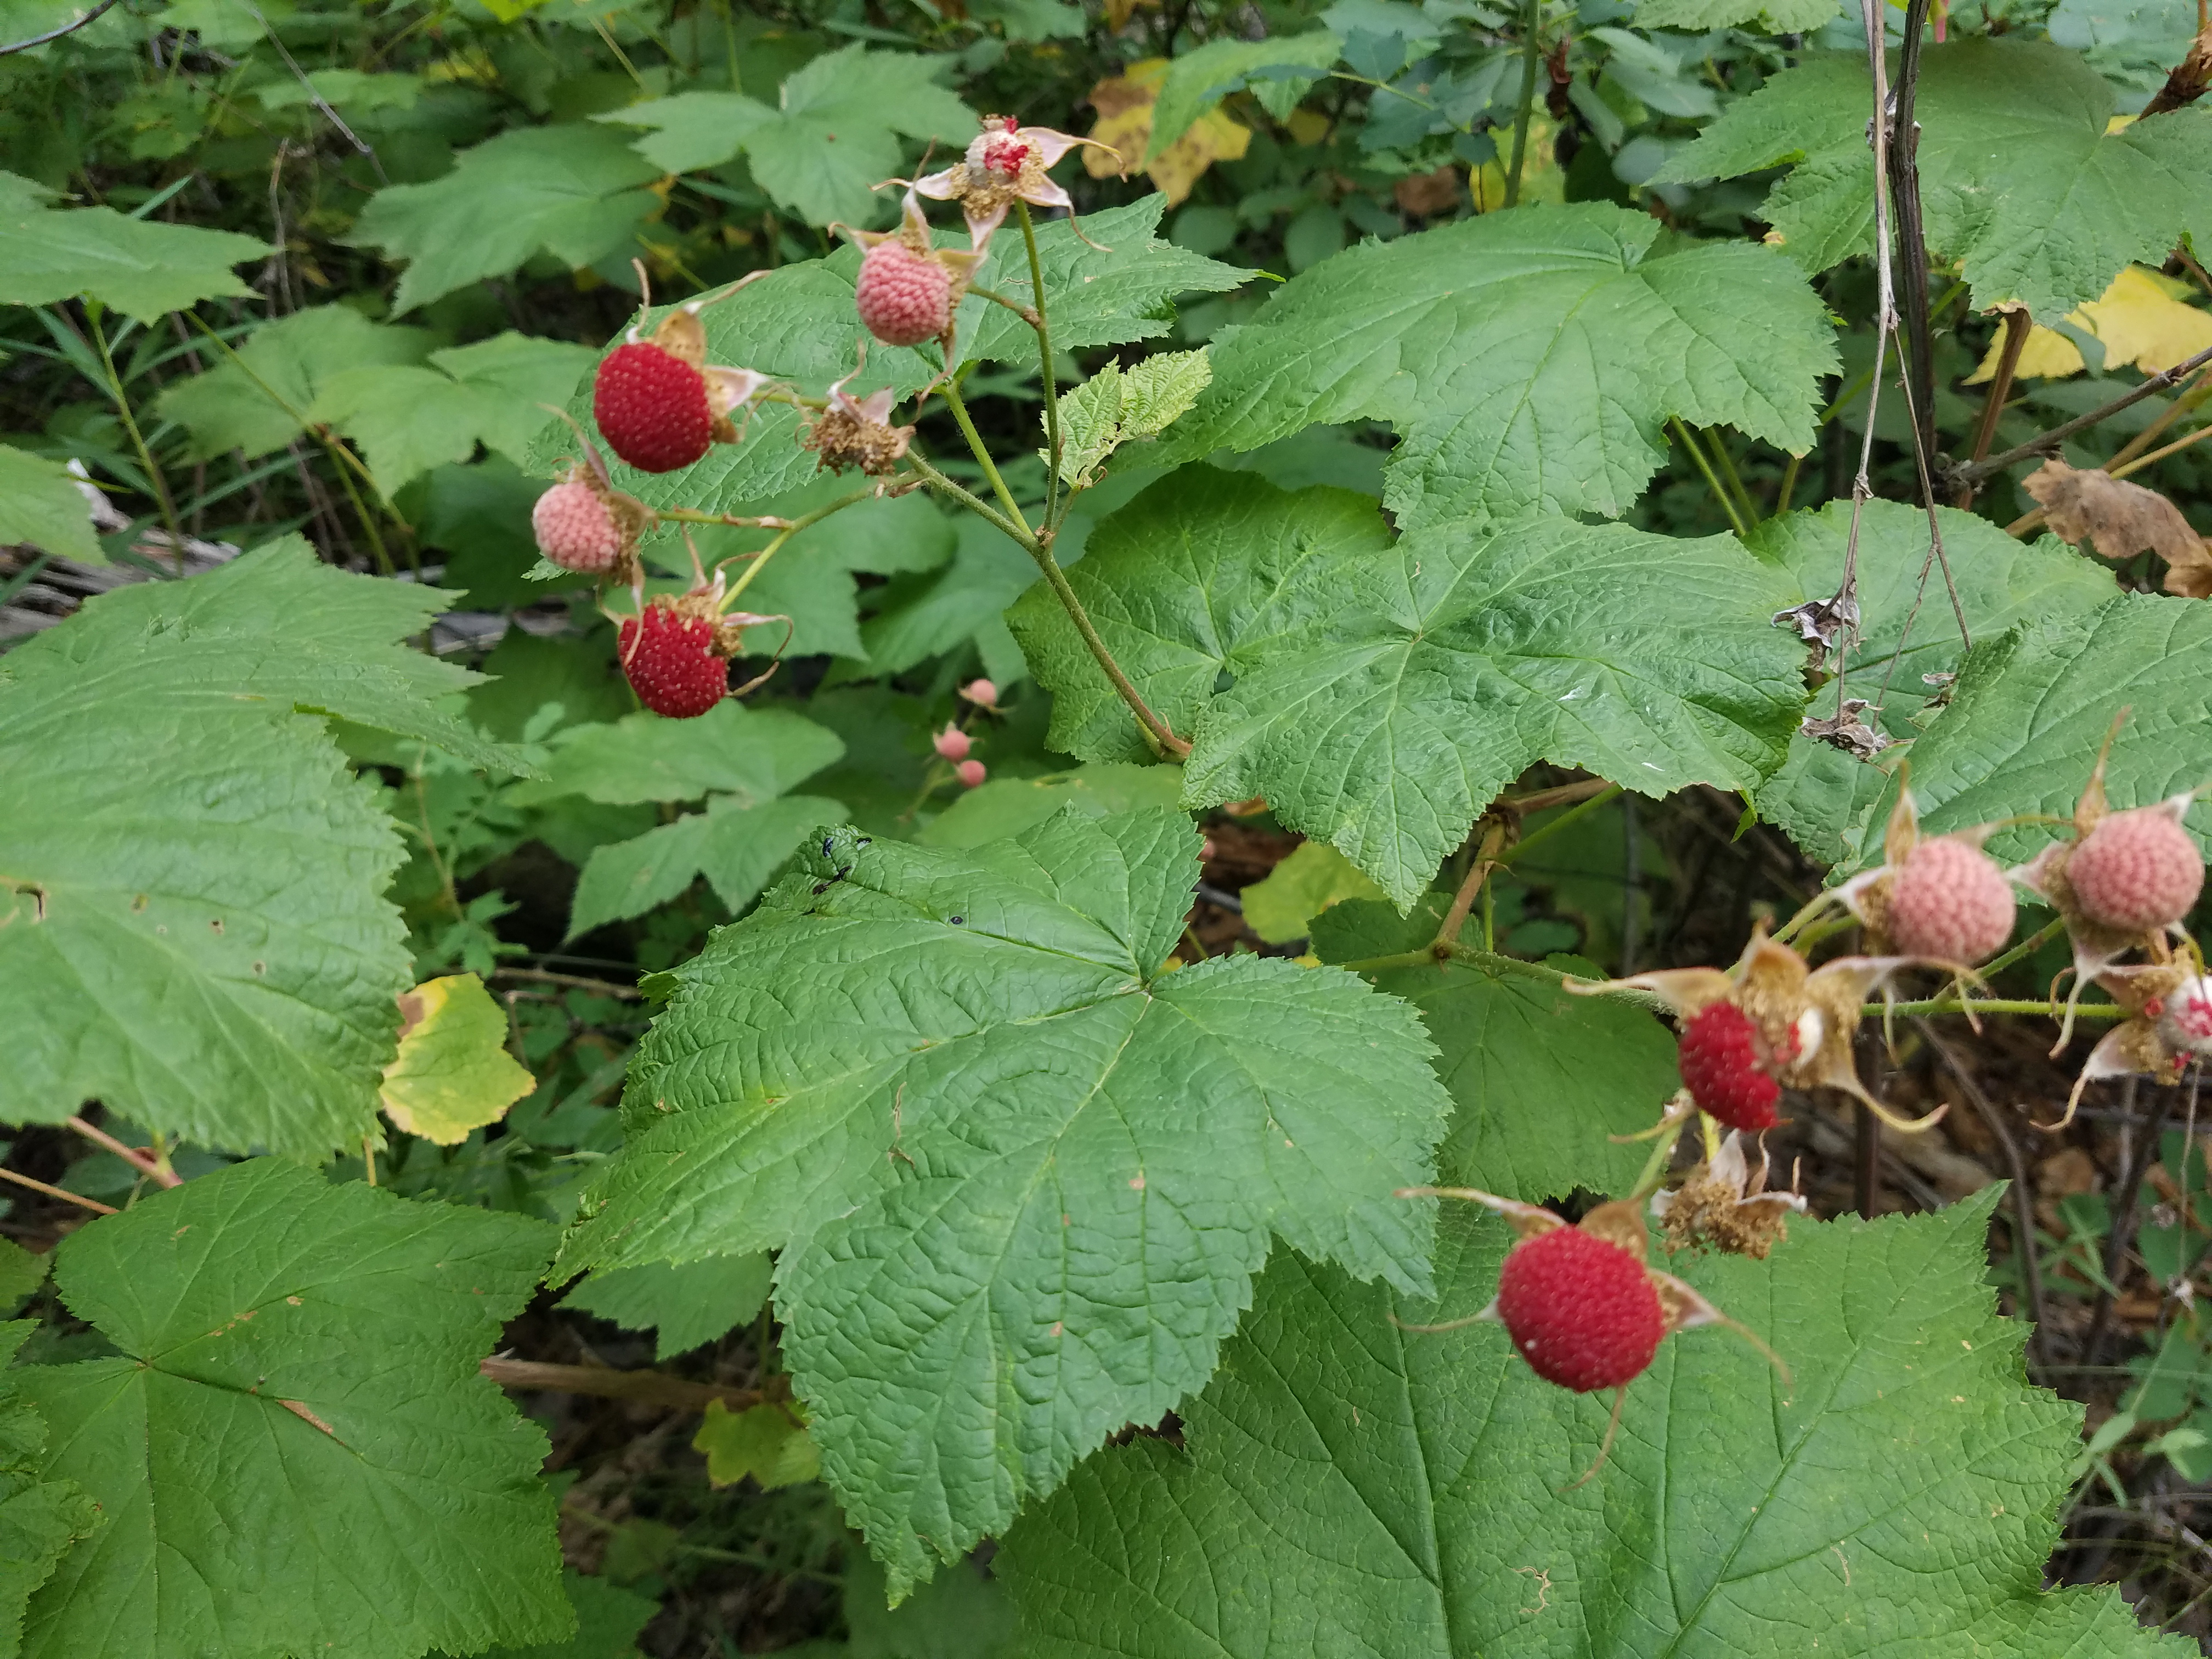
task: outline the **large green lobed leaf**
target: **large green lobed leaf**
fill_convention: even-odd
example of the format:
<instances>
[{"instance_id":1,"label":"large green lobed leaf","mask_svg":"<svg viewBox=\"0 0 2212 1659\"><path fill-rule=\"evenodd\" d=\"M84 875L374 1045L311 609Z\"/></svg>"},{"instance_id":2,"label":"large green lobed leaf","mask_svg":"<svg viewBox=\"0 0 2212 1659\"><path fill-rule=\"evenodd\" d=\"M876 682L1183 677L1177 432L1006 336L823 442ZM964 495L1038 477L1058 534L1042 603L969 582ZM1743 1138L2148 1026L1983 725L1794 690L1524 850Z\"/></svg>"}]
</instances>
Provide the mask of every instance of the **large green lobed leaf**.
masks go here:
<instances>
[{"instance_id":1,"label":"large green lobed leaf","mask_svg":"<svg viewBox=\"0 0 2212 1659\"><path fill-rule=\"evenodd\" d=\"M1654 796L1698 781L1747 789L1781 763L1803 703L1802 647L1769 622L1788 586L1725 537L1687 541L1545 516L1505 525L1444 522L1391 543L1371 499L1324 487L1285 494L1255 476L1186 467L1101 523L1070 580L1107 643L1149 705L1194 745L1186 766L1184 804L1198 807L1263 794L1285 825L1333 843L1403 906L1410 903L1499 789L1536 760L1587 767ZM1033 589L1009 615L1038 679L1054 693L1052 744L1086 759L1143 758L1139 732L1049 593Z\"/></svg>"},{"instance_id":2,"label":"large green lobed leaf","mask_svg":"<svg viewBox=\"0 0 2212 1659\"><path fill-rule=\"evenodd\" d=\"M450 599L433 589L349 575L322 565L294 538L188 581L133 584L90 601L77 617L21 645L0 669L0 975L15 992L0 1007L0 1118L56 1122L95 1097L149 1127L204 1144L316 1156L373 1130L380 1073L393 1054L397 995L413 981L400 917L381 895L403 854L389 819L310 711L324 711L441 744L480 764L519 768L520 760L435 710L429 702L477 678L397 644Z\"/></svg>"},{"instance_id":3,"label":"large green lobed leaf","mask_svg":"<svg viewBox=\"0 0 2212 1659\"><path fill-rule=\"evenodd\" d=\"M1274 295L1253 321L1218 335L1212 347L1212 384L1163 441L1160 461L1200 459L1218 449L1251 450L1315 424L1369 418L1390 422L1402 439L1389 471L1385 501L1407 529L1470 514L1506 518L1535 507L1616 516L1626 512L1664 458L1661 429L1667 416L1730 426L1794 453L1810 448L1819 377L1833 371L1837 355L1820 299L1789 261L1768 248L1717 243L1660 244L1657 221L1606 204L1496 212L1385 243L1365 243L1304 273Z\"/></svg>"},{"instance_id":4,"label":"large green lobed leaf","mask_svg":"<svg viewBox=\"0 0 2212 1659\"><path fill-rule=\"evenodd\" d=\"M2021 1326L1996 1316L1984 1274L1992 1189L1947 1212L1905 1220L1798 1222L1769 1261L1674 1259L1702 1291L1778 1347L1796 1373L1786 1388L1749 1346L1721 1328L1678 1334L1628 1390L1620 1434L1603 1469L1577 1486L1604 1433L1608 1402L1544 1383L1514 1353L1499 1325L1420 1334L1398 1325L1465 1316L1491 1297L1508 1235L1501 1222L1457 1216L1439 1233L1439 1299L1419 1303L1293 1258L1275 1263L1206 1395L1182 1410L1188 1452L1146 1439L1097 1456L1014 1529L1000 1555L1035 1659L1244 1659L1326 1653L1404 1659L1628 1659L1844 1656L1860 1659L2148 1659L2194 1650L2143 1632L2110 1589L2044 1593L2039 1585L2079 1440L2080 1411L2021 1380Z\"/></svg>"},{"instance_id":5,"label":"large green lobed leaf","mask_svg":"<svg viewBox=\"0 0 2212 1659\"><path fill-rule=\"evenodd\" d=\"M2098 296L2130 261L2160 265L2185 233L2202 246L2212 241L2212 111L2191 106L2106 131L2115 106L2112 86L2077 52L2027 40L1968 38L1924 51L1915 104L1921 132L1917 156L1930 253L1960 259L1979 307L2015 300L2047 325ZM1870 82L1863 56L1821 56L1778 74L1751 96L1735 103L1661 170L1654 182L1682 182L1793 166L1762 210L1784 251L1815 273L1872 247L1873 172L1864 131L1871 112Z\"/></svg>"},{"instance_id":6,"label":"large green lobed leaf","mask_svg":"<svg viewBox=\"0 0 2212 1659\"><path fill-rule=\"evenodd\" d=\"M1011 1517L1124 1422L1153 1420L1204 1381L1277 1235L1299 1250L1413 1290L1425 1285L1429 1209L1390 1196L1425 1175L1447 1107L1412 1012L1344 972L1244 956L1164 972L1188 902L1199 838L1181 815L1154 810L1097 820L1069 811L1011 840L967 850L929 849L836 832L762 903L676 975L678 990L640 1048L623 1102L629 1139L584 1200L561 1270L781 1248L777 1300L789 1362L831 1481L902 1593Z\"/></svg>"},{"instance_id":7,"label":"large green lobed leaf","mask_svg":"<svg viewBox=\"0 0 2212 1659\"><path fill-rule=\"evenodd\" d=\"M354 1659L412 1659L434 1644L459 1652L561 1637L573 1618L561 1589L552 1498L536 1474L548 1442L477 1370L501 1328L529 1301L554 1237L542 1222L434 1202L413 1203L270 1158L238 1164L148 1198L70 1237L58 1249L55 1283L67 1305L121 1350L117 1357L12 1372L52 1425L49 1467L97 1498L106 1521L33 1600L25 1650L33 1659L126 1653L151 1659L337 1651Z\"/></svg>"},{"instance_id":8,"label":"large green lobed leaf","mask_svg":"<svg viewBox=\"0 0 2212 1659\"><path fill-rule=\"evenodd\" d=\"M82 295L101 301L148 325L207 297L252 297L252 290L234 274L234 266L266 255L268 247L255 238L200 228L135 219L106 208L57 209L48 205L59 193L13 173L0 171L0 302L38 306Z\"/></svg>"},{"instance_id":9,"label":"large green lobed leaf","mask_svg":"<svg viewBox=\"0 0 2212 1659\"><path fill-rule=\"evenodd\" d=\"M486 277L514 270L542 249L575 268L591 264L630 243L638 229L663 204L646 185L659 171L611 131L579 122L514 128L458 155L453 172L428 183L389 185L374 194L356 220L350 240L406 264L395 298L395 312L404 313Z\"/></svg>"}]
</instances>

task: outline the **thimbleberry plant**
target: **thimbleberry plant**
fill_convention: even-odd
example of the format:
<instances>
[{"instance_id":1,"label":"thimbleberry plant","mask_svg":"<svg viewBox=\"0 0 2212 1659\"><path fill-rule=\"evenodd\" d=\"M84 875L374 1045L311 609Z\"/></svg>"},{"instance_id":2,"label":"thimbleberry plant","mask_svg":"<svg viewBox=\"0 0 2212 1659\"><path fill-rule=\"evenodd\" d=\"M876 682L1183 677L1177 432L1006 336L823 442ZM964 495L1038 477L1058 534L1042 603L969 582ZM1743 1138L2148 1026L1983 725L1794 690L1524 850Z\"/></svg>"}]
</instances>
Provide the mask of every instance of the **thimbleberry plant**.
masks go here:
<instances>
[{"instance_id":1,"label":"thimbleberry plant","mask_svg":"<svg viewBox=\"0 0 2212 1659\"><path fill-rule=\"evenodd\" d=\"M1955 9L1832 15L1650 0L1633 17L1443 6L937 8L927 19L694 5L248 11L132 1L0 57L24 173L0 173L0 288L12 385L49 375L23 446L1 445L0 951L9 1167L0 1645L33 1656L776 1650L805 1638L865 1652L1111 1656L2178 1654L2203 1598L2060 1584L2061 1514L2179 1499L2212 1406L2149 1407L2200 1322L2199 1073L2212 1058L2212 982L2196 933L2212 766L2212 563L2201 550L2212 41ZM2127 1118L2101 1255L2046 1240L2050 1206L1960 1168L2027 1179ZM283 222L185 223L240 152ZM15 111L117 79L111 160L69 163L97 122ZM2099 1436L2024 1366L2030 1345L2109 1413ZM395 270L358 303L313 303L378 255ZM1096 113L1087 137L995 112L1072 106Z\"/></svg>"}]
</instances>

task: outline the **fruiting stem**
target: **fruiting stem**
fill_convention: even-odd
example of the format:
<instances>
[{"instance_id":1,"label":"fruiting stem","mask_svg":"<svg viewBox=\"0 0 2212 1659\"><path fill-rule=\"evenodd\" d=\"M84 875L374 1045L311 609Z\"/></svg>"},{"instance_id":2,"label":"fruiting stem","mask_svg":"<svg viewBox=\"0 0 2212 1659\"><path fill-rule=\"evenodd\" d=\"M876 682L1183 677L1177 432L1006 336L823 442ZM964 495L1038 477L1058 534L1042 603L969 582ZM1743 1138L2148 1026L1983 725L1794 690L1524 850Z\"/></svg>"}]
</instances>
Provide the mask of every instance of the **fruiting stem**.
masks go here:
<instances>
[{"instance_id":1,"label":"fruiting stem","mask_svg":"<svg viewBox=\"0 0 2212 1659\"><path fill-rule=\"evenodd\" d=\"M1505 183L1504 206L1509 209L1517 205L1523 173L1528 138L1531 123L1539 69L1542 60L1540 30L1542 0L1528 0L1525 21L1522 82L1516 105L1512 145Z\"/></svg>"},{"instance_id":2,"label":"fruiting stem","mask_svg":"<svg viewBox=\"0 0 2212 1659\"><path fill-rule=\"evenodd\" d=\"M966 291L969 294L1013 311L1026 324L1033 328L1039 326L1040 319L1032 308L992 289L971 284Z\"/></svg>"},{"instance_id":3,"label":"fruiting stem","mask_svg":"<svg viewBox=\"0 0 2212 1659\"><path fill-rule=\"evenodd\" d=\"M1677 416L1669 416L1669 429L1687 451L1727 517L1733 531L1739 538L1747 534L1749 526L1743 521L1735 503L1723 486L1692 430Z\"/></svg>"},{"instance_id":4,"label":"fruiting stem","mask_svg":"<svg viewBox=\"0 0 2212 1659\"><path fill-rule=\"evenodd\" d=\"M1138 720L1149 741L1165 754L1179 761L1190 755L1192 744L1176 737L1164 721L1151 709L1113 657L1048 547L1033 542L1028 549L1109 680Z\"/></svg>"},{"instance_id":5,"label":"fruiting stem","mask_svg":"<svg viewBox=\"0 0 2212 1659\"><path fill-rule=\"evenodd\" d=\"M171 540L179 574L185 571L185 547L184 532L165 477L146 443L131 407L130 400L115 368L100 319L103 308L96 301L86 303L85 314L118 415L144 469Z\"/></svg>"},{"instance_id":6,"label":"fruiting stem","mask_svg":"<svg viewBox=\"0 0 2212 1659\"><path fill-rule=\"evenodd\" d=\"M1004 509L1006 517L1018 525L1033 543L1034 536L972 421L959 391L957 377L948 377L939 384L939 392L954 415L962 431Z\"/></svg>"},{"instance_id":7,"label":"fruiting stem","mask_svg":"<svg viewBox=\"0 0 2212 1659\"><path fill-rule=\"evenodd\" d=\"M752 557L747 568L719 602L718 611L726 613L779 550L796 534L837 512L875 495L876 486L869 485L793 520L783 521L781 529L767 546Z\"/></svg>"},{"instance_id":8,"label":"fruiting stem","mask_svg":"<svg viewBox=\"0 0 2212 1659\"><path fill-rule=\"evenodd\" d=\"M957 483L946 477L918 454L909 453L908 458L928 486L963 506L994 526L1026 550L1035 550L1036 536L1012 521Z\"/></svg>"},{"instance_id":9,"label":"fruiting stem","mask_svg":"<svg viewBox=\"0 0 2212 1659\"><path fill-rule=\"evenodd\" d=\"M1034 307L1030 320L1038 337L1050 462L1048 471L1045 523L1048 527L1055 524L1063 443L1057 407L1056 382L1038 251L1028 204L1018 199L1015 204L1022 229L1030 268Z\"/></svg>"},{"instance_id":10,"label":"fruiting stem","mask_svg":"<svg viewBox=\"0 0 2212 1659\"><path fill-rule=\"evenodd\" d=\"M1980 968L1978 971L1985 980L2022 959L2057 936L2064 926L2063 919L2055 918L2042 928L2021 943Z\"/></svg>"},{"instance_id":11,"label":"fruiting stem","mask_svg":"<svg viewBox=\"0 0 2212 1659\"><path fill-rule=\"evenodd\" d=\"M1965 1003L1954 998L1940 997L1923 1000L1896 1003L1887 1011L1893 1016L1911 1016L1972 1012L1976 1014L2039 1015L2057 1018L2057 1011L2050 1001L2042 1000L1987 1000ZM2090 1019L2117 1019L2127 1018L2126 1011L2118 1004L2078 1004L2075 1012L2077 1018ZM1868 1002L1862 1012L1871 1014L1881 1012L1883 1005Z\"/></svg>"}]
</instances>

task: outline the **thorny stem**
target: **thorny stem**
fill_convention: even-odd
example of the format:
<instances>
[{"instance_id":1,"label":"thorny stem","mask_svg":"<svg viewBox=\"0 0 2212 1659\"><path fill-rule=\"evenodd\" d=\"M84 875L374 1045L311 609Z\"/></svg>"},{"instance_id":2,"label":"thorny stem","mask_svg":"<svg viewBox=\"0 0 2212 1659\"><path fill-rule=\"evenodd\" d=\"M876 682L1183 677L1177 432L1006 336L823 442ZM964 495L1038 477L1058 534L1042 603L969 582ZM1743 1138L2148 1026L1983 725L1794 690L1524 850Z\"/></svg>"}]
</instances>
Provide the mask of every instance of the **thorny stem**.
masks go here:
<instances>
[{"instance_id":1,"label":"thorny stem","mask_svg":"<svg viewBox=\"0 0 2212 1659\"><path fill-rule=\"evenodd\" d=\"M131 409L130 400L114 364L100 318L102 307L95 302L86 305L85 316L120 418L145 471L171 539L179 574L183 574L185 556L185 534L165 477L147 445Z\"/></svg>"},{"instance_id":2,"label":"thorny stem","mask_svg":"<svg viewBox=\"0 0 2212 1659\"><path fill-rule=\"evenodd\" d=\"M1740 537L1748 534L1749 526L1743 520L1733 499L1721 482L1693 432L1677 416L1669 416L1668 428L1688 453L1723 509L1735 533Z\"/></svg>"},{"instance_id":3,"label":"thorny stem","mask_svg":"<svg viewBox=\"0 0 2212 1659\"><path fill-rule=\"evenodd\" d=\"M1504 189L1504 205L1510 209L1517 204L1523 175L1527 143L1532 118L1538 72L1542 58L1540 35L1542 0L1528 0L1525 22L1522 82L1516 104L1513 140Z\"/></svg>"},{"instance_id":4,"label":"thorny stem","mask_svg":"<svg viewBox=\"0 0 2212 1659\"><path fill-rule=\"evenodd\" d=\"M1020 526L1033 547L1035 537L974 424L959 392L957 378L948 377L939 385L939 393L951 410L972 452L978 461L1004 509L1006 519Z\"/></svg>"},{"instance_id":5,"label":"thorny stem","mask_svg":"<svg viewBox=\"0 0 2212 1659\"><path fill-rule=\"evenodd\" d=\"M89 1141L116 1156L137 1171L167 1188L180 1185L182 1179L169 1167L166 1159L158 1160L137 1149L132 1148L79 1115L73 1115L66 1120L67 1126Z\"/></svg>"},{"instance_id":6,"label":"thorny stem","mask_svg":"<svg viewBox=\"0 0 2212 1659\"><path fill-rule=\"evenodd\" d=\"M1030 270L1034 309L1030 319L1038 339L1050 460L1047 480L1047 499L1043 521L1048 530L1055 525L1063 450L1063 441L1057 406L1057 389L1039 255L1028 203L1018 200L1015 204L1023 234Z\"/></svg>"}]
</instances>

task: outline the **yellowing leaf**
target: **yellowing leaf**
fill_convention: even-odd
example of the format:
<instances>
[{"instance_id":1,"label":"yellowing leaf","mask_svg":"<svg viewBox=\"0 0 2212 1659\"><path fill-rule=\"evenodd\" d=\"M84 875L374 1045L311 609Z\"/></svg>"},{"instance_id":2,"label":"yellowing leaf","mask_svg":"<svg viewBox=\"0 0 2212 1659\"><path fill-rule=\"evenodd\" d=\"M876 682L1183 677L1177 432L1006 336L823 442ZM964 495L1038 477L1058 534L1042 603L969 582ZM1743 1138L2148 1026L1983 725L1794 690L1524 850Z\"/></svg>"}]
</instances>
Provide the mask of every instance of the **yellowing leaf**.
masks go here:
<instances>
[{"instance_id":1,"label":"yellowing leaf","mask_svg":"<svg viewBox=\"0 0 2212 1659\"><path fill-rule=\"evenodd\" d=\"M2125 267L2099 300L2083 305L2065 319L2104 344L2107 368L2130 364L2146 373L2157 373L2212 346L2212 313L2188 303L2189 286L2139 265ZM2033 327L2015 370L2016 378L2061 378L2081 372L2087 365L2075 344L2058 331L2039 325ZM2002 343L2000 338L1966 383L1984 384L1993 378Z\"/></svg>"},{"instance_id":2,"label":"yellowing leaf","mask_svg":"<svg viewBox=\"0 0 2212 1659\"><path fill-rule=\"evenodd\" d=\"M741 1413L731 1413L717 1401L709 1402L692 1448L707 1455L709 1482L715 1486L730 1486L750 1474L765 1492L817 1479L820 1470L820 1457L804 1423L783 1405L763 1403Z\"/></svg>"},{"instance_id":3,"label":"yellowing leaf","mask_svg":"<svg viewBox=\"0 0 2212 1659\"><path fill-rule=\"evenodd\" d=\"M1565 173L1557 161L1554 125L1541 114L1533 117L1528 128L1517 205L1564 202ZM1469 187L1478 212L1486 214L1504 207L1510 153L1510 131L1501 131L1498 156L1470 170Z\"/></svg>"},{"instance_id":4,"label":"yellowing leaf","mask_svg":"<svg viewBox=\"0 0 2212 1659\"><path fill-rule=\"evenodd\" d=\"M535 1080L507 1051L507 1018L475 975L465 974L430 980L398 999L405 1018L397 1054L385 1072L381 1091L382 1109L398 1128L441 1145L457 1145L473 1129L500 1120L513 1103L534 1087Z\"/></svg>"},{"instance_id":5,"label":"yellowing leaf","mask_svg":"<svg viewBox=\"0 0 2212 1659\"><path fill-rule=\"evenodd\" d=\"M1244 921L1262 940L1280 945L1308 935L1313 918L1334 903L1348 899L1380 899L1387 896L1383 890L1326 842L1309 840L1292 851L1264 879L1243 890Z\"/></svg>"},{"instance_id":6,"label":"yellowing leaf","mask_svg":"<svg viewBox=\"0 0 2212 1659\"><path fill-rule=\"evenodd\" d=\"M1132 64L1123 75L1100 82L1092 89L1090 100L1100 116L1090 137L1127 157L1144 155L1151 134L1155 101L1170 66L1167 58L1151 58ZM1251 137L1250 131L1216 108L1200 118L1143 169L1173 206L1188 197L1195 182L1216 160L1237 160L1246 154ZM1118 173L1119 164L1105 151L1085 148L1084 166L1096 178Z\"/></svg>"}]
</instances>

